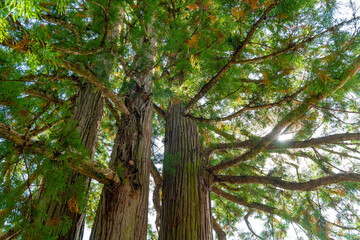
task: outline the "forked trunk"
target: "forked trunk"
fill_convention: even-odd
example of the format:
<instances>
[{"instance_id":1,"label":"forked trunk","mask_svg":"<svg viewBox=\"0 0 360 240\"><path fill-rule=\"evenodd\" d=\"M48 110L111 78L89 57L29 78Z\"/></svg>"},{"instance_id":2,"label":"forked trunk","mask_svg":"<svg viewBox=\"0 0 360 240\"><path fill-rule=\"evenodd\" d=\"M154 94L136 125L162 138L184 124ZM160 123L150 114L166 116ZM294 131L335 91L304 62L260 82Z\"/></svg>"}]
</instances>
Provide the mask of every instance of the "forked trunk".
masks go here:
<instances>
[{"instance_id":1,"label":"forked trunk","mask_svg":"<svg viewBox=\"0 0 360 240\"><path fill-rule=\"evenodd\" d=\"M94 156L98 132L103 111L103 99L100 91L96 91L89 83L80 87L74 108L74 112L69 125L76 123L77 129L78 132L83 144L89 153L91 160ZM78 199L74 198L71 196L60 194L57 199L48 196L46 182L41 192L39 198L40 203L39 207L43 210L46 215L46 221L44 224L49 227L57 225L66 216L68 221L71 225L69 230L64 235L60 235L57 239L67 239L75 240L82 239L85 219L85 214L83 211L79 211L77 204ZM66 184L70 187L74 185L82 185L82 190L87 191L90 179L72 170L71 177ZM81 194L86 196L86 192Z\"/></svg>"},{"instance_id":2,"label":"forked trunk","mask_svg":"<svg viewBox=\"0 0 360 240\"><path fill-rule=\"evenodd\" d=\"M127 116L122 117L118 132L114 144L109 167L118 172L119 176L123 181L119 184L104 186L100 199L90 238L92 240L137 240L146 239L149 185L151 142L152 113L153 109L151 100L137 88L125 102L125 104L131 114Z\"/></svg>"},{"instance_id":3,"label":"forked trunk","mask_svg":"<svg viewBox=\"0 0 360 240\"><path fill-rule=\"evenodd\" d=\"M142 51L134 57L134 75L132 75L129 86L131 86L125 99L125 105L130 114L126 115L122 115L120 124L114 144L109 167L118 173L122 183L109 185L103 187L90 238L92 240L145 240L147 235L147 224L151 152L151 144L153 104L150 98L153 84L152 79L154 71L153 67L155 59L156 51L155 39L152 37L153 33L150 23L145 30L146 33L140 42Z\"/></svg>"},{"instance_id":4,"label":"forked trunk","mask_svg":"<svg viewBox=\"0 0 360 240\"><path fill-rule=\"evenodd\" d=\"M212 239L211 224L211 208L208 176L202 166L199 141L198 138L198 129L196 124L187 119L183 115L183 109L181 104L173 104L169 109L166 119L165 142L165 150L163 180L160 232L160 240L207 240Z\"/></svg>"}]
</instances>

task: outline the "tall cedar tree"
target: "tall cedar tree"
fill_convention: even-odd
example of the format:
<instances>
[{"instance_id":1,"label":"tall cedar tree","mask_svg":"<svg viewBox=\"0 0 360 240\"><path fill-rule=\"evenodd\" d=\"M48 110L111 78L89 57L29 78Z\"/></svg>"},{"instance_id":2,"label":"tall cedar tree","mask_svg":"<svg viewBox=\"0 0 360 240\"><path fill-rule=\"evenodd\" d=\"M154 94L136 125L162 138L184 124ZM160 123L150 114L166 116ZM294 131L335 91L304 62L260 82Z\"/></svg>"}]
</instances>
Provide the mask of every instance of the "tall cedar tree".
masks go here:
<instances>
[{"instance_id":1,"label":"tall cedar tree","mask_svg":"<svg viewBox=\"0 0 360 240\"><path fill-rule=\"evenodd\" d=\"M55 195L51 187L46 182L51 181L44 177L40 187L37 199L39 201L36 210L40 213L32 220L32 224L36 226L28 233L22 233L27 236L31 239L35 239L39 236L46 236L50 239L53 234L46 226L54 223L54 221L69 221L69 230L65 231L63 235L58 239L82 239L83 233L85 226L85 213L79 211L78 203L80 198L86 198L90 182L90 178L84 176L73 169L67 176L66 187L62 190L56 192ZM103 100L100 92L96 90L89 84L85 84L84 86L80 86L75 101L73 114L66 129L68 131L73 131L77 128L78 133L83 145L85 146L90 156L90 160L94 158L97 136L103 111ZM66 166L55 161L50 164L52 170L67 172ZM77 186L76 188L71 186Z\"/></svg>"},{"instance_id":2,"label":"tall cedar tree","mask_svg":"<svg viewBox=\"0 0 360 240\"><path fill-rule=\"evenodd\" d=\"M153 203L157 218L156 223L160 239L212 239L212 229L220 240L232 235L242 239L285 239L290 228L311 239L353 239L359 235L359 146L359 53L358 6L352 1L305 0L181 1L166 0L150 1L90 0L86 1L52 0L29 1L1 0L0 5L0 149L0 190L4 193L0 197L0 239L26 238L35 234L37 239L74 239L82 232L85 213L92 230L91 239L146 239L149 184L149 171L154 179ZM253 229L251 222L254 218L263 223L262 229ZM94 180L89 189L85 176ZM149 238L158 235L149 227ZM340 15L346 8L350 17ZM165 149L164 154L160 143L163 138ZM102 116L101 125L97 130L97 123ZM283 142L279 136L288 137Z\"/></svg>"}]
</instances>

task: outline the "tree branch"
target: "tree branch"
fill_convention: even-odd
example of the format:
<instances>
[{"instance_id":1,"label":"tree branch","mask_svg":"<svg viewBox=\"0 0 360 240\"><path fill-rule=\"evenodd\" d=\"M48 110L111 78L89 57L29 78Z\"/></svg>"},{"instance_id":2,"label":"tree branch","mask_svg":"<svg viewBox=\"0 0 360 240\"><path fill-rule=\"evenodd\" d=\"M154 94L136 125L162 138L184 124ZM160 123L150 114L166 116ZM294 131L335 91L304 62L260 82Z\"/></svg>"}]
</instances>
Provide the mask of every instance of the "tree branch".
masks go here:
<instances>
[{"instance_id":1,"label":"tree branch","mask_svg":"<svg viewBox=\"0 0 360 240\"><path fill-rule=\"evenodd\" d=\"M312 105L317 103L324 99L327 96L333 93L343 87L360 69L360 56L358 56L348 69L344 70L342 77L338 81L338 85L330 91L326 93L310 94L303 103L295 109L289 113L273 128L271 132L264 136L258 144L250 150L238 158L234 160L230 160L222 162L208 169L211 171L214 173L226 168L237 165L238 163L254 158L258 154L269 146L271 142L273 142L286 127L304 117L308 111L308 110L312 108Z\"/></svg>"},{"instance_id":2,"label":"tree branch","mask_svg":"<svg viewBox=\"0 0 360 240\"><path fill-rule=\"evenodd\" d=\"M151 167L150 169L151 175L155 183L155 187L153 193L153 202L156 213L156 218L155 223L158 230L159 232L160 225L160 221L161 207L160 203L161 199L160 196L160 192L162 185L162 178L153 161L149 161L151 162Z\"/></svg>"},{"instance_id":3,"label":"tree branch","mask_svg":"<svg viewBox=\"0 0 360 240\"><path fill-rule=\"evenodd\" d=\"M337 183L346 182L360 182L360 174L354 173L343 173L339 174L336 174L318 178L313 180L310 180L306 182L289 182L280 179L282 178L263 176L238 176L216 175L214 177L214 182L217 183L245 184L270 184L276 187L288 190L305 191L312 191L317 189L321 187Z\"/></svg>"},{"instance_id":4,"label":"tree branch","mask_svg":"<svg viewBox=\"0 0 360 240\"><path fill-rule=\"evenodd\" d=\"M256 234L252 228L252 227L248 219L252 214L255 211L251 210L245 215L244 219L247 226L251 233L259 239L263 240L265 239L261 237Z\"/></svg>"},{"instance_id":5,"label":"tree branch","mask_svg":"<svg viewBox=\"0 0 360 240\"><path fill-rule=\"evenodd\" d=\"M9 126L2 122L0 122L0 137L6 139L15 144L22 147L35 143L35 141L31 139L27 139L25 134L18 133L18 132L14 130Z\"/></svg>"},{"instance_id":6,"label":"tree branch","mask_svg":"<svg viewBox=\"0 0 360 240\"><path fill-rule=\"evenodd\" d=\"M212 126L214 125L207 123L202 124L207 128L205 129L207 129L214 132L215 133L221 136L230 141L234 141L236 140L236 136L233 135L228 133L227 132L220 129L215 126Z\"/></svg>"},{"instance_id":7,"label":"tree branch","mask_svg":"<svg viewBox=\"0 0 360 240\"><path fill-rule=\"evenodd\" d=\"M100 4L94 1L90 0L87 0L90 2L96 5L102 9L105 15L106 22L105 27L105 29L103 33L104 34L100 44L101 44L102 47L105 43L107 36L109 32L109 12L111 7L112 1L113 0L109 0L108 3L108 5L106 9Z\"/></svg>"},{"instance_id":8,"label":"tree branch","mask_svg":"<svg viewBox=\"0 0 360 240\"><path fill-rule=\"evenodd\" d=\"M166 112L161 108L154 103L153 104L154 108L157 113L158 113L164 120L166 116Z\"/></svg>"},{"instance_id":9,"label":"tree branch","mask_svg":"<svg viewBox=\"0 0 360 240\"><path fill-rule=\"evenodd\" d=\"M360 157L357 157L349 154L336 151L335 151L325 148L320 147L319 149L322 149L320 150L326 151L332 154L338 155L346 158L350 158L360 160Z\"/></svg>"},{"instance_id":10,"label":"tree branch","mask_svg":"<svg viewBox=\"0 0 360 240\"><path fill-rule=\"evenodd\" d=\"M2 233L0 236L0 240L10 240L16 238L21 232L21 230L16 230L14 227L12 228L8 231L6 233Z\"/></svg>"},{"instance_id":11,"label":"tree branch","mask_svg":"<svg viewBox=\"0 0 360 240\"><path fill-rule=\"evenodd\" d=\"M230 120L239 116L243 113L247 111L249 111L261 109L265 109L274 107L278 106L283 103L287 101L291 101L295 96L295 94L292 96L287 96L281 100L277 102L273 103L266 104L257 106L251 106L249 105L244 107L238 111L225 117L215 118L211 119L196 117L189 115L187 115L187 117L193 120L198 122L211 123ZM297 92L296 96L298 94Z\"/></svg>"},{"instance_id":12,"label":"tree branch","mask_svg":"<svg viewBox=\"0 0 360 240\"><path fill-rule=\"evenodd\" d=\"M73 76L64 76L52 75L40 74L38 75L29 75L21 76L20 78L16 79L4 79L0 77L0 81L7 81L12 82L10 81L19 82L35 82L39 84L43 84L47 82L37 82L34 80L41 78L48 79L46 80L52 81L56 81L60 79L68 79L75 82L79 81L79 77Z\"/></svg>"},{"instance_id":13,"label":"tree branch","mask_svg":"<svg viewBox=\"0 0 360 240\"><path fill-rule=\"evenodd\" d=\"M215 231L218 238L218 240L226 240L226 234L222 229L221 227L217 222L214 216L212 214L212 226L214 230Z\"/></svg>"},{"instance_id":14,"label":"tree branch","mask_svg":"<svg viewBox=\"0 0 360 240\"><path fill-rule=\"evenodd\" d=\"M212 186L211 191L217 195L226 199L233 202L249 208L254 209L272 214L277 215L279 215L278 214L275 208L262 204L254 202L248 201L239 197L228 193L215 186Z\"/></svg>"},{"instance_id":15,"label":"tree branch","mask_svg":"<svg viewBox=\"0 0 360 240\"><path fill-rule=\"evenodd\" d=\"M127 108L126 107L114 92L109 89L102 83L100 79L99 79L90 71L79 66L79 65L63 60L61 64L58 64L59 66L67 69L82 76L88 80L88 81L94 85L107 97L112 101L122 114L126 115L130 114Z\"/></svg>"},{"instance_id":16,"label":"tree branch","mask_svg":"<svg viewBox=\"0 0 360 240\"><path fill-rule=\"evenodd\" d=\"M58 52L65 54L72 55L91 55L96 54L104 50L105 49L105 45L103 45L98 48L89 50L79 50L67 49L59 47L55 47L55 46L52 48Z\"/></svg>"},{"instance_id":17,"label":"tree branch","mask_svg":"<svg viewBox=\"0 0 360 240\"><path fill-rule=\"evenodd\" d=\"M289 215L288 213L281 211L277 209L260 203L252 202L234 195L228 193L215 186L212 186L211 191L217 195L226 199L233 202L248 208L253 209L264 212L279 216L279 217L283 217L283 215ZM301 221L299 219L295 217L291 217L292 221L298 223Z\"/></svg>"},{"instance_id":18,"label":"tree branch","mask_svg":"<svg viewBox=\"0 0 360 240\"><path fill-rule=\"evenodd\" d=\"M218 118L210 119L195 117L191 115L187 115L187 117L195 121L208 123L212 123L221 121L225 121L230 120L241 115L243 113L247 111L254 110L262 109L266 109L278 106L285 102L293 100L294 98L295 97L305 89L303 88L301 88L301 89L292 95L288 96L286 96L281 100L277 102L261 105L256 106L252 106L248 105L243 108L240 110L228 116Z\"/></svg>"},{"instance_id":19,"label":"tree branch","mask_svg":"<svg viewBox=\"0 0 360 240\"><path fill-rule=\"evenodd\" d=\"M80 163L77 165L72 162L69 161L68 164L70 168L80 173L98 181L99 182L104 184L108 184L111 182L118 183L122 182L121 181L118 176L118 174L109 168L103 165L96 161L84 161Z\"/></svg>"},{"instance_id":20,"label":"tree branch","mask_svg":"<svg viewBox=\"0 0 360 240\"><path fill-rule=\"evenodd\" d=\"M344 133L340 134L336 134L323 137L308 139L310 140L300 141L289 140L285 141L275 141L270 144L266 149L271 150L284 149L293 148L291 149L302 148L316 147L318 146L330 144L335 144L346 141L356 140L360 140L360 133ZM216 151L221 150L242 149L255 147L259 142L255 139L248 140L242 141L237 141L230 143L226 143L212 144L209 148L205 149L204 154L208 155Z\"/></svg>"},{"instance_id":21,"label":"tree branch","mask_svg":"<svg viewBox=\"0 0 360 240\"><path fill-rule=\"evenodd\" d=\"M126 62L126 59L122 56L118 54L112 49L111 48L110 52L112 55L116 57L120 61L121 65L123 68L125 72L125 75L131 78L133 75L133 74L130 69Z\"/></svg>"},{"instance_id":22,"label":"tree branch","mask_svg":"<svg viewBox=\"0 0 360 240\"><path fill-rule=\"evenodd\" d=\"M45 100L56 104L60 105L64 102L61 99L57 98L50 94L44 91L31 88L28 88L24 93L29 95L32 96L41 98Z\"/></svg>"},{"instance_id":23,"label":"tree branch","mask_svg":"<svg viewBox=\"0 0 360 240\"><path fill-rule=\"evenodd\" d=\"M334 144L345 141L358 140L360 140L360 133L344 133L340 134L336 134L323 137L308 139L310 140L300 141L276 141L269 145L268 149L272 149L291 148L303 148L314 147L322 145L330 144Z\"/></svg>"},{"instance_id":24,"label":"tree branch","mask_svg":"<svg viewBox=\"0 0 360 240\"><path fill-rule=\"evenodd\" d=\"M58 25L63 26L67 28L73 33L79 43L81 40L81 36L75 25L71 23L56 17L52 15L46 14L41 14L40 16L47 21Z\"/></svg>"},{"instance_id":25,"label":"tree branch","mask_svg":"<svg viewBox=\"0 0 360 240\"><path fill-rule=\"evenodd\" d=\"M81 173L102 183L107 184L111 182L119 183L120 181L119 177L118 177L117 173L95 161L89 161L85 160L77 161L77 165L73 163L73 159L69 159L68 164L70 168ZM15 131L5 124L0 121L0 137L4 138L19 146L24 147L29 150L35 153L46 155L50 158L57 160L53 153L49 152L46 148L42 147L38 147L35 145L42 145L31 139L27 139L26 136Z\"/></svg>"},{"instance_id":26,"label":"tree branch","mask_svg":"<svg viewBox=\"0 0 360 240\"><path fill-rule=\"evenodd\" d=\"M360 114L360 112L358 111L350 111L346 110L336 109L325 107L321 107L317 105L312 104L313 107L317 109L319 109L331 111L344 113L359 114ZM303 101L296 99L293 100L296 102L303 103Z\"/></svg>"},{"instance_id":27,"label":"tree branch","mask_svg":"<svg viewBox=\"0 0 360 240\"><path fill-rule=\"evenodd\" d=\"M150 171L151 175L153 178L156 185L162 185L162 181L163 181L161 176L154 163L151 160L151 166Z\"/></svg>"},{"instance_id":28,"label":"tree branch","mask_svg":"<svg viewBox=\"0 0 360 240\"><path fill-rule=\"evenodd\" d=\"M52 123L47 123L45 122L43 126L39 127L41 126L38 125L33 129L29 132L28 136L31 138L32 138L49 129L59 124L65 120L63 119L61 119L57 121ZM64 102L68 103L72 103L75 99L77 95L75 94L69 98ZM57 111L59 110L59 106L47 115L52 115ZM28 124L28 129L30 129L30 124L36 123L35 122L35 117L32 121L32 123ZM40 115L39 116L40 118Z\"/></svg>"},{"instance_id":29,"label":"tree branch","mask_svg":"<svg viewBox=\"0 0 360 240\"><path fill-rule=\"evenodd\" d=\"M184 115L188 115L189 112L192 107L211 89L231 67L244 49L254 34L256 30L260 24L266 17L269 12L276 6L279 1L280 0L275 0L265 11L262 15L253 25L251 29L248 33L245 39L238 47L235 51L233 55L226 65L220 69L220 70L210 81L205 84L202 88L190 101L184 111Z\"/></svg>"},{"instance_id":30,"label":"tree branch","mask_svg":"<svg viewBox=\"0 0 360 240\"><path fill-rule=\"evenodd\" d=\"M212 192L219 196L224 198L230 201L248 208L276 215L282 218L286 216L294 222L299 224L303 226L304 225L305 225L299 218L291 216L289 212L285 210L279 210L273 207L270 207L266 205L254 202L252 202L234 195L228 193L214 186L212 186ZM334 225L336 225L331 222L327 221L329 223ZM351 228L346 228L349 229L353 229ZM337 227L341 227L343 226L339 226ZM306 224L308 224L307 221Z\"/></svg>"},{"instance_id":31,"label":"tree branch","mask_svg":"<svg viewBox=\"0 0 360 240\"><path fill-rule=\"evenodd\" d=\"M256 62L254 61L259 61L266 60L272 57L275 57L287 52L298 49L305 45L307 43L309 43L318 38L329 32L333 31L335 29L340 27L344 25L352 22L360 18L360 17L355 17L357 18L354 18L336 25L332 27L328 28L324 31L314 36L308 38L304 40L297 44L293 44L279 51L265 56L249 59L235 61L234 63L238 64Z\"/></svg>"},{"instance_id":32,"label":"tree branch","mask_svg":"<svg viewBox=\"0 0 360 240\"><path fill-rule=\"evenodd\" d=\"M160 226L161 208L161 203L160 205L161 200L160 193L161 189L161 185L155 185L155 187L153 193L153 202L154 208L156 212L156 216L155 223L158 233L159 232Z\"/></svg>"},{"instance_id":33,"label":"tree branch","mask_svg":"<svg viewBox=\"0 0 360 240\"><path fill-rule=\"evenodd\" d=\"M13 189L10 190L17 193L16 194L20 199L26 190L28 190L33 183L40 174L41 176L42 170L42 166L38 166L32 174L27 176L29 177L25 180L22 184L22 185L17 188ZM8 216L12 213L10 212L16 208L16 206L14 206L9 209L10 208L6 208L6 211L2 212L1 218L4 219L8 218ZM5 195L8 190L6 190L7 187L5 186L4 194L5 192ZM17 201L19 199L13 199L13 201ZM2 236L0 236L0 239L2 239ZM12 239L10 238L4 238L7 239Z\"/></svg>"},{"instance_id":34,"label":"tree branch","mask_svg":"<svg viewBox=\"0 0 360 240\"><path fill-rule=\"evenodd\" d=\"M91 83L97 87L102 93L103 95L107 97L112 101L122 114L127 115L131 114L130 113L126 107L115 93L109 89L103 84L101 80L96 77L91 71L87 70L76 64L65 60L62 61L55 64L58 66L67 69L75 73L76 73L85 78ZM26 53L28 51L25 49L18 49L16 48L16 44L8 39L8 40L0 42L5 46L7 46L18 51L22 53Z\"/></svg>"},{"instance_id":35,"label":"tree branch","mask_svg":"<svg viewBox=\"0 0 360 240\"><path fill-rule=\"evenodd\" d=\"M121 119L118 113L111 103L108 99L109 98L103 98L105 99L105 103L107 107L115 119L117 125L120 126Z\"/></svg>"},{"instance_id":36,"label":"tree branch","mask_svg":"<svg viewBox=\"0 0 360 240\"><path fill-rule=\"evenodd\" d=\"M67 69L82 76L87 79L87 80L98 88L102 93L103 94L110 99L121 112L121 113L125 115L129 115L130 114L128 110L115 93L106 87L93 73L86 69L85 69L78 65L71 62L69 62L65 60L64 60L60 62L62 63L57 63L56 65ZM26 53L27 49L16 49L16 44L11 41L7 40L0 43L4 45L14 49L22 53Z\"/></svg>"},{"instance_id":37,"label":"tree branch","mask_svg":"<svg viewBox=\"0 0 360 240\"><path fill-rule=\"evenodd\" d=\"M81 50L65 49L57 47L54 47L54 50L65 54L78 55L90 55L98 53L104 50L105 48L105 43L109 30L108 32L109 26L109 16L108 12L111 5L111 0L109 1L108 5L108 9L106 9L100 4L90 0L88 1L98 6L102 9L105 14L105 30L104 30L102 39L98 48L90 50L84 50L86 51ZM67 28L74 34L76 38L79 43L81 42L81 37L74 24L68 22L48 14L42 14L41 17L47 21L63 26Z\"/></svg>"}]
</instances>

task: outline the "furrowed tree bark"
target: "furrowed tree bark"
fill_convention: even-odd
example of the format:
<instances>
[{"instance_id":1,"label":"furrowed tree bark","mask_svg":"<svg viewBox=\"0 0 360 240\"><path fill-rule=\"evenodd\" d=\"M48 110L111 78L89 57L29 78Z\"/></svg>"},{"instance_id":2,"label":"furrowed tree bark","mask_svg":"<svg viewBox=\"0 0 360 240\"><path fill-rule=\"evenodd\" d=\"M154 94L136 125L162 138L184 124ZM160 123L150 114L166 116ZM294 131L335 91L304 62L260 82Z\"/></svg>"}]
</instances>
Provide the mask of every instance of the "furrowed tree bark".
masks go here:
<instances>
[{"instance_id":1,"label":"furrowed tree bark","mask_svg":"<svg viewBox=\"0 0 360 240\"><path fill-rule=\"evenodd\" d=\"M103 98L100 91L96 90L91 84L85 84L80 87L75 104L74 112L69 125L76 123L78 133L84 145L88 151L91 159L94 158L96 144L99 127L103 112ZM82 239L84 229L85 217L85 213L74 208L69 207L69 201L75 200L74 196L63 196L63 194L59 194L59 200L49 197L47 192L46 181L39 196L39 208L43 210L46 214L46 220L43 224L47 226L51 225L51 223L61 220L65 215L71 222L71 226L64 236L58 236L58 239L67 239L75 240ZM73 170L71 173L71 177L68 181L68 185L71 186L76 183L81 183L84 191L89 187L90 179Z\"/></svg>"},{"instance_id":2,"label":"furrowed tree bark","mask_svg":"<svg viewBox=\"0 0 360 240\"><path fill-rule=\"evenodd\" d=\"M134 71L130 72L125 59L118 55L125 71L129 74L132 87L129 87L124 103L127 112L121 111L122 113L120 124L114 144L110 162L108 167L117 172L122 181L119 184L114 182L103 187L90 238L92 240L145 240L147 235L147 223L150 173L151 165L151 147L152 143L151 139L152 129L153 104L150 98L153 85L152 78L154 73L153 66L155 61L156 51L156 41L153 35L153 31L151 23L144 25L144 35L140 40L141 51L136 54L133 61L133 67ZM144 9L147 5L144 3Z\"/></svg>"},{"instance_id":3,"label":"furrowed tree bark","mask_svg":"<svg viewBox=\"0 0 360 240\"><path fill-rule=\"evenodd\" d=\"M109 167L115 171L117 171L122 182L118 184L114 183L104 187L100 199L90 238L93 240L113 240L146 239L149 186L152 123L153 105L149 97L143 93L143 89L136 87L129 96L125 102L127 109L129 109L130 115L122 116L121 123L114 144L113 150Z\"/></svg>"},{"instance_id":4,"label":"furrowed tree bark","mask_svg":"<svg viewBox=\"0 0 360 240\"><path fill-rule=\"evenodd\" d=\"M122 112L120 124L113 148L109 168L117 172L122 181L118 183L113 182L103 188L99 203L90 238L92 240L102 240L106 239L113 240L145 240L147 235L147 225L149 186L151 163L151 144L153 105L152 101L150 97L152 90L152 78L154 71L152 67L155 61L156 47L155 40L152 36L153 32L151 24L145 27L146 36L141 39L142 52L137 54L134 58L133 66L135 70L131 75L132 86L125 97L124 104L129 113Z\"/></svg>"},{"instance_id":5,"label":"furrowed tree bark","mask_svg":"<svg viewBox=\"0 0 360 240\"><path fill-rule=\"evenodd\" d=\"M97 54L89 57L89 61L92 62L91 69L84 69L72 62L68 62L64 60L62 66L80 75L86 79L88 83L80 88L71 122L76 122L78 131L81 139L90 154L90 160L93 160L95 152L96 142L98 134L104 106L104 101L102 95L106 95L110 93L112 99L118 100L113 92L111 92L106 88L104 83L107 82L113 68L114 58L111 54L104 52L96 51L90 54ZM82 239L85 225L85 212L80 212L75 208L71 206L71 199L64 199L60 197L61 201L59 202L53 199L48 204L47 211L48 219L47 226L51 220L60 218L65 215L68 216L71 222L71 227L64 236L59 236L58 239L78 240ZM114 24L107 35L108 30L106 26L103 42L112 47L114 41L119 37L122 24L122 19ZM79 171L72 171L72 175L68 182L69 186L76 183L81 183L83 187L83 195L87 194L90 183L90 179L81 174ZM126 109L122 109L122 104L118 102L119 110L126 111ZM121 9L118 14L122 14ZM110 1L108 7L111 6Z\"/></svg>"},{"instance_id":6,"label":"furrowed tree bark","mask_svg":"<svg viewBox=\"0 0 360 240\"><path fill-rule=\"evenodd\" d=\"M103 82L107 80L112 69L113 63L113 57L104 52L100 53L100 49L90 53L86 51L79 55L99 53L88 62L92 62L91 71L85 69L74 63L63 60L63 64L58 63L58 67L63 67L80 75L85 78L91 83L97 86L97 90L90 84L86 84L86 86L79 91L79 95L74 113L70 123L77 123L78 128L78 132L83 143L87 149L91 158L93 158L96 142L99 124L102 116L103 106L102 92L109 95L113 98L121 110L126 111L126 109L121 109L122 105L118 100L113 92L111 92L104 86ZM56 225L62 217L66 216L71 223L71 227L66 233L61 236L56 236L60 239L82 239L82 232L83 234L85 216L78 212L77 207L73 208L69 207L69 198L68 194L61 193L57 199L54 199L47 194L46 182L44 182L37 198L39 201L37 208L47 216L44 220L42 216L38 216L31 220L37 226L43 226ZM72 171L71 178L67 180L69 186L79 181L83 183L86 190L90 183L89 179L76 171ZM111 45L113 40L119 36L122 23L114 24L115 27L111 30L110 34L104 34L103 43L108 39ZM2 41L1 44L17 50L17 51L25 54L28 49L15 49L14 42ZM37 235L37 228L34 228L31 234ZM32 236L25 236L30 239L35 239ZM71 198L72 200L77 202L77 198ZM111 6L111 0L108 5ZM72 54L71 51L66 53ZM58 167L55 163L54 167Z\"/></svg>"},{"instance_id":7,"label":"furrowed tree bark","mask_svg":"<svg viewBox=\"0 0 360 240\"><path fill-rule=\"evenodd\" d=\"M198 136L198 129L195 123L183 116L183 108L181 104L173 104L170 108L166 120L165 143L165 150L163 179L162 198L160 232L159 240L165 240L170 239L174 240L191 239L197 240L198 239L205 240L212 239L212 229L209 176L202 166L202 161Z\"/></svg>"}]
</instances>

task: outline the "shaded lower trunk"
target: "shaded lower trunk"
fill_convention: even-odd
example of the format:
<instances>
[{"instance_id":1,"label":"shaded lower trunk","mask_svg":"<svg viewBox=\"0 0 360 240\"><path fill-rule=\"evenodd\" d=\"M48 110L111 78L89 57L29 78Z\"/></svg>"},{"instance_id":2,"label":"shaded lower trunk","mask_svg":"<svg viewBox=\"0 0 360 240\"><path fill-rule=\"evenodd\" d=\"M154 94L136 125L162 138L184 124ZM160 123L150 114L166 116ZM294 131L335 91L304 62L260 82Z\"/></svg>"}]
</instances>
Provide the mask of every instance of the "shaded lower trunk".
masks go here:
<instances>
[{"instance_id":1,"label":"shaded lower trunk","mask_svg":"<svg viewBox=\"0 0 360 240\"><path fill-rule=\"evenodd\" d=\"M185 239L190 240L207 240L212 239L211 224L211 212L210 193L208 176L202 166L199 141L198 140L198 129L196 124L187 119L183 115L183 109L181 104L175 104L170 107L166 120L165 141L165 150L163 180L160 232L160 240L181 240Z\"/></svg>"},{"instance_id":2,"label":"shaded lower trunk","mask_svg":"<svg viewBox=\"0 0 360 240\"><path fill-rule=\"evenodd\" d=\"M151 146L152 116L152 103L148 96L141 93L140 89L138 89L126 99L125 104L131 114L127 116L122 117L118 132L115 141L109 167L115 171L117 171L122 182L119 184L104 186L101 196L90 238L92 240L128 240L132 239L137 240L146 239L149 185Z\"/></svg>"},{"instance_id":3,"label":"shaded lower trunk","mask_svg":"<svg viewBox=\"0 0 360 240\"><path fill-rule=\"evenodd\" d=\"M79 200L85 202L85 199L78 199L86 196L90 181L90 179L75 171L71 171L71 177L66 181L69 188L67 194L59 193L56 198L50 194L45 181L39 196L39 208L46 216L45 221L42 221L46 227L57 227L66 217L67 225L66 223L68 230L61 233L57 232L49 235L58 235L58 239L80 240L82 237L84 229L85 217L84 209L80 209L78 205ZM103 111L103 99L100 91L96 91L89 83L80 87L77 98L75 103L73 115L69 124L71 126L76 123L77 130L83 144L86 148L92 160L94 156L98 133ZM72 191L72 186L76 186L77 188Z\"/></svg>"}]
</instances>

